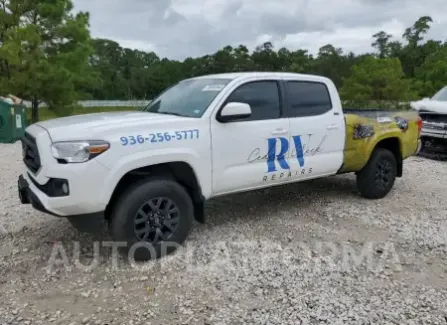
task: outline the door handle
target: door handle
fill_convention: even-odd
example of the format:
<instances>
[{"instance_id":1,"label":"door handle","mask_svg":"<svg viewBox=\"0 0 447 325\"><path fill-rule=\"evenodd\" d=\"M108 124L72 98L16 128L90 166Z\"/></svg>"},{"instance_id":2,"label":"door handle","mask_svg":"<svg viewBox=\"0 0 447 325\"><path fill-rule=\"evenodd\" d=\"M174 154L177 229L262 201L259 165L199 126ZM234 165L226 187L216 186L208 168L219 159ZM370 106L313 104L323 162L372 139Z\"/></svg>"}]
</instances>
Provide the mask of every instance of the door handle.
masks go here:
<instances>
[{"instance_id":1,"label":"door handle","mask_svg":"<svg viewBox=\"0 0 447 325\"><path fill-rule=\"evenodd\" d=\"M272 134L273 135L283 135L287 133L288 131L285 129L277 129L273 131Z\"/></svg>"},{"instance_id":2,"label":"door handle","mask_svg":"<svg viewBox=\"0 0 447 325\"><path fill-rule=\"evenodd\" d=\"M330 124L332 125L328 125L327 128L328 130L333 129L337 129L340 127L336 124Z\"/></svg>"}]
</instances>

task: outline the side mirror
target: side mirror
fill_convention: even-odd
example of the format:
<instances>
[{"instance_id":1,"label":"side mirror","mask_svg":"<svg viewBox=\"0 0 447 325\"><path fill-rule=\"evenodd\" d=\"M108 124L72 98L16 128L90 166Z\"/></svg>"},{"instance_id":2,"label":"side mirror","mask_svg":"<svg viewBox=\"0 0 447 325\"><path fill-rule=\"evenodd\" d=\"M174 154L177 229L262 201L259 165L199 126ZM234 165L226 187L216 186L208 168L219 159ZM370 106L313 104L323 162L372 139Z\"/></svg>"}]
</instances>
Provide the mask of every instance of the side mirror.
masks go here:
<instances>
[{"instance_id":1,"label":"side mirror","mask_svg":"<svg viewBox=\"0 0 447 325\"><path fill-rule=\"evenodd\" d=\"M426 97L421 100L423 101L428 101L431 99L428 97Z\"/></svg>"},{"instance_id":2,"label":"side mirror","mask_svg":"<svg viewBox=\"0 0 447 325\"><path fill-rule=\"evenodd\" d=\"M251 108L249 104L238 102L230 102L225 105L216 119L221 122L226 122L233 121L249 117L251 114Z\"/></svg>"}]
</instances>

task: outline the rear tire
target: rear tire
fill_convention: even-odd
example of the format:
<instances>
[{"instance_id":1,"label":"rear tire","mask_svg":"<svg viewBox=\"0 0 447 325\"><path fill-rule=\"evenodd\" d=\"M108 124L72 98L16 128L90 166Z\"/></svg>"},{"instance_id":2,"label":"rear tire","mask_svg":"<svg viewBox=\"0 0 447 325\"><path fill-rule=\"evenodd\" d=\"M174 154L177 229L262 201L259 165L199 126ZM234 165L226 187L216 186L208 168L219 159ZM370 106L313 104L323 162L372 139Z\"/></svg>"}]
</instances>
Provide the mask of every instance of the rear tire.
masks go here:
<instances>
[{"instance_id":1,"label":"rear tire","mask_svg":"<svg viewBox=\"0 0 447 325\"><path fill-rule=\"evenodd\" d=\"M186 189L173 180L163 179L154 179L150 178L132 185L120 196L110 218L110 231L114 240L127 243L127 246L122 248L122 252L128 254L128 258L140 261L155 259L171 254L184 242L189 234L193 220L193 203Z\"/></svg>"},{"instance_id":2,"label":"rear tire","mask_svg":"<svg viewBox=\"0 0 447 325\"><path fill-rule=\"evenodd\" d=\"M389 150L382 148L376 148L373 152L367 164L357 175L357 188L363 197L371 199L379 199L385 197L390 191L394 185L397 172L397 163L394 154Z\"/></svg>"}]
</instances>

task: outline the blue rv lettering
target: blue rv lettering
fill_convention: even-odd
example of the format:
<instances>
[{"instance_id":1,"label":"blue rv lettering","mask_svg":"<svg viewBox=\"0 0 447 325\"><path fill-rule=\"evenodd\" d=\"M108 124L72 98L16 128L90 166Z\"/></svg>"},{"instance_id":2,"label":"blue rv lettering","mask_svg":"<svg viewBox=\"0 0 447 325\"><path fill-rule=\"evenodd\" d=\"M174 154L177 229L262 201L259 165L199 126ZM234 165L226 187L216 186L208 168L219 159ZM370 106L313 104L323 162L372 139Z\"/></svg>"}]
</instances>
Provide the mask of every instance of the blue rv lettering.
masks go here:
<instances>
[{"instance_id":1,"label":"blue rv lettering","mask_svg":"<svg viewBox=\"0 0 447 325\"><path fill-rule=\"evenodd\" d=\"M277 138L268 138L268 152L267 167L268 167L267 171L268 173L277 171L275 161L277 161L282 169L290 169L290 168L285 159L285 156L289 149L289 142L286 138L281 137ZM304 167L304 157L302 144L301 140L301 136L292 136L294 142L296 153L296 157L298 161L300 167ZM276 153L276 146L277 140L279 138L281 146L280 151L278 155Z\"/></svg>"}]
</instances>

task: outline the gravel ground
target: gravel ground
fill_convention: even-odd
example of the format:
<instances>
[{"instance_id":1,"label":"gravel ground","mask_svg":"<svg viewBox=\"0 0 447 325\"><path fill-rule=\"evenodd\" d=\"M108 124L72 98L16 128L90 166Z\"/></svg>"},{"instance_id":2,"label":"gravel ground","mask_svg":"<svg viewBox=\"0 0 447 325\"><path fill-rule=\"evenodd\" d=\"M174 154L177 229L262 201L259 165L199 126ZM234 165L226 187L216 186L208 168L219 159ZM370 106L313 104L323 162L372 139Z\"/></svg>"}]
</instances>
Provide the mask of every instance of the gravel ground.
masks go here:
<instances>
[{"instance_id":1,"label":"gravel ground","mask_svg":"<svg viewBox=\"0 0 447 325\"><path fill-rule=\"evenodd\" d=\"M120 255L116 259L111 248L102 245L110 239L105 232L97 235L81 234L74 230L66 220L44 215L19 204L16 191L16 180L22 168L20 145L0 145L0 250L2 258L0 268L0 324L283 324L447 324L447 164L413 157L405 162L404 177L397 180L394 190L384 199L376 201L365 200L358 196L353 175L344 175L231 196L208 202L206 209L208 221L205 225L196 224L186 244L173 255L155 262L134 264Z\"/></svg>"}]
</instances>

